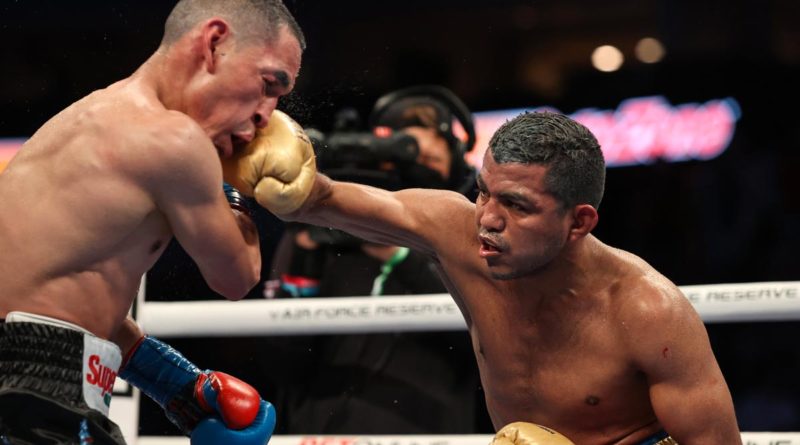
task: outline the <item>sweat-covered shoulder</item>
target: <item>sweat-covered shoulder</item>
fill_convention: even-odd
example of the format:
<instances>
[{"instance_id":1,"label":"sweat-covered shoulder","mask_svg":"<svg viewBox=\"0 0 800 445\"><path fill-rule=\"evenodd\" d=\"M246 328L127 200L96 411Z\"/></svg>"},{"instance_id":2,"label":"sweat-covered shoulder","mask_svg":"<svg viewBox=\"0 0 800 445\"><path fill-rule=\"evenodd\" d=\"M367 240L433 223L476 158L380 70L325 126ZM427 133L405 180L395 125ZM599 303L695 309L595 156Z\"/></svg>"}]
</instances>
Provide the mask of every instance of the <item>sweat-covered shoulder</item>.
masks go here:
<instances>
[{"instance_id":1,"label":"sweat-covered shoulder","mask_svg":"<svg viewBox=\"0 0 800 445\"><path fill-rule=\"evenodd\" d=\"M645 358L650 354L650 343L666 343L675 333L704 329L698 314L688 300L675 285L655 271L650 271L638 276L620 282L620 295L615 297L616 315L618 325L622 330L624 339L629 342L632 350L644 353ZM664 351L656 348L659 355Z\"/></svg>"},{"instance_id":2,"label":"sweat-covered shoulder","mask_svg":"<svg viewBox=\"0 0 800 445\"><path fill-rule=\"evenodd\" d=\"M704 324L692 306L676 286L653 271L631 281L627 287L628 294L619 305L616 322L620 340L626 348L632 367L645 376L649 391L650 402L661 426L679 443L716 444L724 443L729 444L741 443L730 393L714 356Z\"/></svg>"},{"instance_id":3,"label":"sweat-covered shoulder","mask_svg":"<svg viewBox=\"0 0 800 445\"><path fill-rule=\"evenodd\" d=\"M220 187L222 180L221 166L216 149L199 125L186 115L176 112L169 111L146 117L138 122L132 122L128 129L129 144L132 148L133 156L128 166L131 172L141 179L142 185L156 196L172 193L205 196L214 196Z\"/></svg>"},{"instance_id":4,"label":"sweat-covered shoulder","mask_svg":"<svg viewBox=\"0 0 800 445\"><path fill-rule=\"evenodd\" d=\"M399 198L404 202L412 224L414 224L414 231L422 236L431 249L430 253L439 256L454 254L460 255L459 250L469 245L468 240L475 240L475 205L460 194L444 190L410 189L397 192Z\"/></svg>"}]
</instances>

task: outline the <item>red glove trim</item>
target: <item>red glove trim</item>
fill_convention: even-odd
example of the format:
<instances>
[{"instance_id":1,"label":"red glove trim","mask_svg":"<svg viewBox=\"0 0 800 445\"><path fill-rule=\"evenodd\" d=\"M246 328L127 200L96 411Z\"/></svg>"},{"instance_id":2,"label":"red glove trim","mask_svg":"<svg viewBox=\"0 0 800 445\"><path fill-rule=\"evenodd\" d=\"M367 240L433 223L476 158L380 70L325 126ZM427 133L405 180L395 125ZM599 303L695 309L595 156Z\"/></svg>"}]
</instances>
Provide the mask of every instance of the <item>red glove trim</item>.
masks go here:
<instances>
[{"instance_id":1,"label":"red glove trim","mask_svg":"<svg viewBox=\"0 0 800 445\"><path fill-rule=\"evenodd\" d=\"M137 349L138 349L140 345L144 340L146 336L142 335L136 342L125 355L123 358L122 363L119 369L124 369Z\"/></svg>"}]
</instances>

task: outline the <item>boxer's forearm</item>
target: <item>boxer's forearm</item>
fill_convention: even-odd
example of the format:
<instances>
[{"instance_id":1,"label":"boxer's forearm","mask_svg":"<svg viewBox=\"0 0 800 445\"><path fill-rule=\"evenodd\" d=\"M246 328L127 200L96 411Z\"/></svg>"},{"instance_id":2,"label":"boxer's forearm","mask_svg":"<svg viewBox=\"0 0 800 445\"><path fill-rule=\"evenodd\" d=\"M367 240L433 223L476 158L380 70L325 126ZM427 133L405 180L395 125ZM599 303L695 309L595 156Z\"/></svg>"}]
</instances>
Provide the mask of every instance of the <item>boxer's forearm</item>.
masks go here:
<instances>
[{"instance_id":1,"label":"boxer's forearm","mask_svg":"<svg viewBox=\"0 0 800 445\"><path fill-rule=\"evenodd\" d=\"M131 350L144 335L143 330L129 314L123 322L111 340L120 347L122 357L127 357Z\"/></svg>"},{"instance_id":2,"label":"boxer's forearm","mask_svg":"<svg viewBox=\"0 0 800 445\"><path fill-rule=\"evenodd\" d=\"M429 191L420 189L393 192L366 185L332 180L321 174L317 174L312 190L300 209L287 215L286 219L314 225L339 229L368 241L383 244L391 244L408 247L427 253L431 253L423 234L418 232L420 215L430 210Z\"/></svg>"},{"instance_id":3,"label":"boxer's forearm","mask_svg":"<svg viewBox=\"0 0 800 445\"><path fill-rule=\"evenodd\" d=\"M238 227L241 232L246 245L247 255L253 268L258 271L254 276L260 276L261 264L261 254L258 229L251 217L244 213L234 210L234 214L237 222Z\"/></svg>"},{"instance_id":4,"label":"boxer's forearm","mask_svg":"<svg viewBox=\"0 0 800 445\"><path fill-rule=\"evenodd\" d=\"M362 219L369 218L372 214L367 214L366 209L377 210L381 204L381 200L374 200L369 191L372 187L344 182L335 181L317 172L311 193L298 210L289 214L279 216L284 220L301 222L321 226L347 230L349 226L356 224ZM379 194L386 194L390 193L383 190L375 189Z\"/></svg>"}]
</instances>

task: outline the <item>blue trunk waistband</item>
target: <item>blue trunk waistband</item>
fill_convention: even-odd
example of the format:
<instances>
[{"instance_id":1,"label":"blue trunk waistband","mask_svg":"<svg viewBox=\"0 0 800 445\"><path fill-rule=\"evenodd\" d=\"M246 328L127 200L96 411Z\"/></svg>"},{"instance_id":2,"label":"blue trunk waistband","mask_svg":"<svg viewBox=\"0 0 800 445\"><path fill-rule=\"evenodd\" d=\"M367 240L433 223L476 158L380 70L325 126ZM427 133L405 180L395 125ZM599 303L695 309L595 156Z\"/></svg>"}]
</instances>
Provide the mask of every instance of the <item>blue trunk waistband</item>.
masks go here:
<instances>
[{"instance_id":1,"label":"blue trunk waistband","mask_svg":"<svg viewBox=\"0 0 800 445\"><path fill-rule=\"evenodd\" d=\"M648 438L638 443L637 445L660 445L677 444L670 437L668 433L663 430L661 430ZM668 438L670 440L664 440Z\"/></svg>"}]
</instances>

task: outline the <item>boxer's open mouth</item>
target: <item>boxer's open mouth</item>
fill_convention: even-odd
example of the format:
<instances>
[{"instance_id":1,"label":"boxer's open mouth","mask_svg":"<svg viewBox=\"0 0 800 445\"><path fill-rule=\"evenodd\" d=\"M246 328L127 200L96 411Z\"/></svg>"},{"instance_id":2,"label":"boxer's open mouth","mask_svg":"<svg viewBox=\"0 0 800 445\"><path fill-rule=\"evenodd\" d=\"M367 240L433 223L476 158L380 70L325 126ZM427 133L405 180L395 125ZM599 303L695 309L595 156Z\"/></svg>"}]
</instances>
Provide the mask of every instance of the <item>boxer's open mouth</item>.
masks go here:
<instances>
[{"instance_id":1,"label":"boxer's open mouth","mask_svg":"<svg viewBox=\"0 0 800 445\"><path fill-rule=\"evenodd\" d=\"M502 253L502 249L498 245L497 243L490 239L485 237L479 236L480 247L479 250L479 256L483 258L500 255Z\"/></svg>"}]
</instances>

